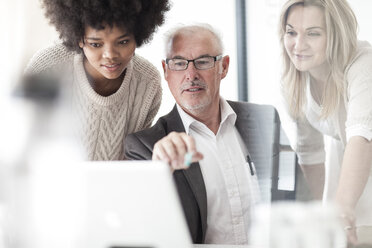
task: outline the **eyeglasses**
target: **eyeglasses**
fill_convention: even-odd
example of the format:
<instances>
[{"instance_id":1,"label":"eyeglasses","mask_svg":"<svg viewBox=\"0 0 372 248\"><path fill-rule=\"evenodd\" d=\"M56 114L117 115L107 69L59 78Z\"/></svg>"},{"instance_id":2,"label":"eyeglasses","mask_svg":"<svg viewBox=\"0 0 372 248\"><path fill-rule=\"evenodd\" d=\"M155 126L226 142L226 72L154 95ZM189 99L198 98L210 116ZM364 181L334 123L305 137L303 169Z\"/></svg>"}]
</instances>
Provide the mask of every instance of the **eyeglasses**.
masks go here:
<instances>
[{"instance_id":1,"label":"eyeglasses","mask_svg":"<svg viewBox=\"0 0 372 248\"><path fill-rule=\"evenodd\" d=\"M215 66L215 62L221 59L223 55L219 55L215 56L206 56L191 60L181 59L176 58L174 59L166 59L166 65L167 63L169 69L171 70L178 71L186 70L187 69L190 62L193 62L196 69L200 70L204 70L209 69Z\"/></svg>"}]
</instances>

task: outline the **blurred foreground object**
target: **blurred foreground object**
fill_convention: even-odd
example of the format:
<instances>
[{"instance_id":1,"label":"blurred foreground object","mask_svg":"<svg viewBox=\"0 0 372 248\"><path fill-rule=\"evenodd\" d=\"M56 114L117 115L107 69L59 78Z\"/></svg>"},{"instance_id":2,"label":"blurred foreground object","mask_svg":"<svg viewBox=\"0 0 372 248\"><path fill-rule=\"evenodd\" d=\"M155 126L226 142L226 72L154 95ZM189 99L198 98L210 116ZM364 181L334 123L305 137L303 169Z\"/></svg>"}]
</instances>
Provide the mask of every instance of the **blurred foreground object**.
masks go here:
<instances>
[{"instance_id":1,"label":"blurred foreground object","mask_svg":"<svg viewBox=\"0 0 372 248\"><path fill-rule=\"evenodd\" d=\"M19 86L12 95L1 99L0 112L2 119L0 125L0 247L69 247L76 233L79 209L74 206L77 202L80 196L78 191L74 189L78 182L78 176L67 173L69 167L74 166L83 156L73 137L72 128L73 124L68 107L65 103L65 95L58 81L47 75L26 78Z\"/></svg>"},{"instance_id":2,"label":"blurred foreground object","mask_svg":"<svg viewBox=\"0 0 372 248\"><path fill-rule=\"evenodd\" d=\"M84 155L75 139L74 126L74 118L71 118L70 104L64 104L71 97L51 76L29 77L8 101L0 107L0 112L7 117L4 122L0 122L1 139L0 170L0 248L79 248L88 247L92 248L135 247L187 248L192 247L188 231L171 173L167 165L149 161L141 166L132 161L130 166L124 161L82 162Z\"/></svg>"},{"instance_id":3,"label":"blurred foreground object","mask_svg":"<svg viewBox=\"0 0 372 248\"><path fill-rule=\"evenodd\" d=\"M331 206L324 206L320 203L316 202L310 203L288 202L279 202L271 205L262 205L256 208L255 212L252 214L251 237L251 242L253 246L276 248L341 248L346 248L346 235L342 227L339 217L337 209Z\"/></svg>"}]
</instances>

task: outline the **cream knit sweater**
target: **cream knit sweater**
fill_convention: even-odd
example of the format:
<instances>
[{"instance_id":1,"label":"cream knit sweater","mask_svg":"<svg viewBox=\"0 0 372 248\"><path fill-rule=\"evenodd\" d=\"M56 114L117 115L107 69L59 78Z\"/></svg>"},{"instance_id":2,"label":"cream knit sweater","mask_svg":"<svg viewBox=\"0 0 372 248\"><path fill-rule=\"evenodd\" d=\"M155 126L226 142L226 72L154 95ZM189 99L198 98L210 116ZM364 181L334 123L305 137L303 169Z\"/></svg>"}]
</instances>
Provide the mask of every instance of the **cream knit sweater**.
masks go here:
<instances>
[{"instance_id":1,"label":"cream knit sweater","mask_svg":"<svg viewBox=\"0 0 372 248\"><path fill-rule=\"evenodd\" d=\"M63 63L70 65L70 71L64 75L69 81L63 80L63 82L72 83L71 91L72 95L71 102L74 115L77 121L79 142L83 145L88 160L119 160L124 159L123 148L123 141L127 134L141 130L150 126L160 106L162 94L160 74L152 64L140 56L134 56L130 63L128 64L126 74L121 86L118 91L111 95L106 97L100 95L95 92L88 81L83 64L83 55L74 53L69 51L62 45L58 44L40 51L35 54L25 69L25 74L34 74L41 73Z\"/></svg>"}]
</instances>

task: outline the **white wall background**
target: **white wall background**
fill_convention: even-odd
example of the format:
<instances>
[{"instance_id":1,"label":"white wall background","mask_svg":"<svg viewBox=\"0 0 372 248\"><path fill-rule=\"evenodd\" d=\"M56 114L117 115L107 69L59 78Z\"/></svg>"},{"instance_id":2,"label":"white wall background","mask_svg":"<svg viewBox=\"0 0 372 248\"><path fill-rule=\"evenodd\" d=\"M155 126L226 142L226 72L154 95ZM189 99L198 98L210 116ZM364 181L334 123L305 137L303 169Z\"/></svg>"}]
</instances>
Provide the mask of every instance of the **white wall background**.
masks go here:
<instances>
[{"instance_id":1,"label":"white wall background","mask_svg":"<svg viewBox=\"0 0 372 248\"><path fill-rule=\"evenodd\" d=\"M0 96L4 94L8 94L12 87L18 79L19 76L22 72L27 62L36 50L49 44L58 37L53 28L49 27L42 13L38 0L0 0L0 24L2 28L0 43L0 48L2 53L2 57L0 60L0 72L3 80L0 89Z\"/></svg>"}]
</instances>

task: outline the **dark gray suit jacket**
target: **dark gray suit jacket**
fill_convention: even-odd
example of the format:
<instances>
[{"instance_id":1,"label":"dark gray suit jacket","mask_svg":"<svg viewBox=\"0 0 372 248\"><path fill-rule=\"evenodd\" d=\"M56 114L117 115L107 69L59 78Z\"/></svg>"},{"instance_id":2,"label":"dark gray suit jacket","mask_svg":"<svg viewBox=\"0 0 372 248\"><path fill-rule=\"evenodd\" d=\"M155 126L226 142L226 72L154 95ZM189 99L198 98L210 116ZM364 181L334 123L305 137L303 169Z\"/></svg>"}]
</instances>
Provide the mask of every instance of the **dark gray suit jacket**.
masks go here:
<instances>
[{"instance_id":1,"label":"dark gray suit jacket","mask_svg":"<svg viewBox=\"0 0 372 248\"><path fill-rule=\"evenodd\" d=\"M175 180L180 198L193 242L196 243L204 243L205 236L207 225L207 199L205 186L199 163L193 163L188 170L176 170L173 175ZM266 155L261 153L270 148L271 141L268 141L272 137L265 137L266 130L264 130L268 122L272 123L273 118L262 113L267 112L267 108L274 109L271 106L259 105L249 103L228 101L228 102L237 115L236 127L247 147L256 166L257 172L263 171L259 167L265 167L264 171L271 171L269 161L259 162L266 159ZM173 131L178 132L185 132L184 127L176 107L168 114L160 118L154 126L148 129L128 135L124 142L125 146L125 158L133 160L151 160L154 144L159 140ZM269 144L263 142L267 140ZM265 173L261 173L266 178ZM260 179L260 173L257 177ZM251 153L255 150L255 154Z\"/></svg>"}]
</instances>

